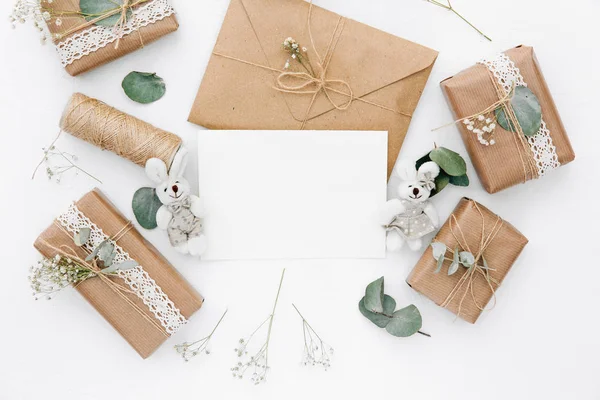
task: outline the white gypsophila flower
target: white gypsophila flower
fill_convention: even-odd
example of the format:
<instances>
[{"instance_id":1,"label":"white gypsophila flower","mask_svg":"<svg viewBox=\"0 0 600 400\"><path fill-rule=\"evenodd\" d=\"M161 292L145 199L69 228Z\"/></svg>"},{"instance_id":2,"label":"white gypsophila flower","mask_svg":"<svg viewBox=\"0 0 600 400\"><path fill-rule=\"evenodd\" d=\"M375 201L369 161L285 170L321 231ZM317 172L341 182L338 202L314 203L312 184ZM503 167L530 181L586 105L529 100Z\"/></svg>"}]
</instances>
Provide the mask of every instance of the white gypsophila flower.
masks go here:
<instances>
[{"instance_id":1,"label":"white gypsophila flower","mask_svg":"<svg viewBox=\"0 0 600 400\"><path fill-rule=\"evenodd\" d=\"M199 340L192 343L187 342L174 346L176 352L180 354L185 361L187 362L192 358L200 354L209 355L211 352L209 344L212 337L215 332L221 323L227 313L227 309L221 317L209 335Z\"/></svg>"},{"instance_id":2,"label":"white gypsophila flower","mask_svg":"<svg viewBox=\"0 0 600 400\"><path fill-rule=\"evenodd\" d=\"M302 318L304 345L304 352L302 361L302 365L307 366L316 366L321 367L326 371L331 367L331 359L334 352L333 348L322 340L321 338L303 316L295 305L293 305L298 314Z\"/></svg>"}]
</instances>

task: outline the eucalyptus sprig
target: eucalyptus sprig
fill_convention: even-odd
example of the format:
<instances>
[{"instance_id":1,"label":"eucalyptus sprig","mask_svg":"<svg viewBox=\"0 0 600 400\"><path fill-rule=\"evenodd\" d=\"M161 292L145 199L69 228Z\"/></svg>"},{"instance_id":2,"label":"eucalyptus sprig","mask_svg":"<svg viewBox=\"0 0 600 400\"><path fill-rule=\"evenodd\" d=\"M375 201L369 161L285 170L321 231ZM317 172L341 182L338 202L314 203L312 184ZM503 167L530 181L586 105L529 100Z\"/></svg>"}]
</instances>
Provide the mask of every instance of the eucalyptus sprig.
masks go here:
<instances>
[{"instance_id":1,"label":"eucalyptus sprig","mask_svg":"<svg viewBox=\"0 0 600 400\"><path fill-rule=\"evenodd\" d=\"M430 337L430 335L421 331L422 323L422 318L417 307L412 304L404 308L395 311L396 305L396 301L390 296L384 293L384 276L367 285L365 296L359 301L359 311L374 324L381 328L385 328L387 332L394 336L401 337L406 337L411 336L417 333Z\"/></svg>"},{"instance_id":2,"label":"eucalyptus sprig","mask_svg":"<svg viewBox=\"0 0 600 400\"><path fill-rule=\"evenodd\" d=\"M436 0L425 0L428 2L435 5L443 8L454 13L455 14L474 29L481 35L486 39L489 41L492 41L492 39L486 35L479 29L476 27L458 12L456 10L452 5L450 0L446 0L448 4L444 4Z\"/></svg>"},{"instance_id":3,"label":"eucalyptus sprig","mask_svg":"<svg viewBox=\"0 0 600 400\"><path fill-rule=\"evenodd\" d=\"M295 304L292 305L302 320L304 344L304 354L302 362L303 366L322 366L326 372L331 367L331 359L334 352L333 348L321 339L321 338L299 311Z\"/></svg>"},{"instance_id":4,"label":"eucalyptus sprig","mask_svg":"<svg viewBox=\"0 0 600 400\"><path fill-rule=\"evenodd\" d=\"M204 354L209 355L211 352L209 345L209 343L213 335L223 320L228 311L229 310L225 310L221 317L209 335L203 338L191 343L187 342L174 346L176 352L180 354L185 361L187 362L192 358L200 354Z\"/></svg>"},{"instance_id":5,"label":"eucalyptus sprig","mask_svg":"<svg viewBox=\"0 0 600 400\"><path fill-rule=\"evenodd\" d=\"M239 339L238 345L234 350L239 360L234 366L230 369L234 378L242 379L247 372L252 374L250 379L256 385L266 382L266 377L270 367L268 363L269 347L273 324L276 309L285 273L285 268L282 273L277 293L271 314L251 333L249 337ZM256 352L250 353L249 346L254 344L253 340L257 334L259 334L266 325L268 327L265 340Z\"/></svg>"},{"instance_id":6,"label":"eucalyptus sprig","mask_svg":"<svg viewBox=\"0 0 600 400\"><path fill-rule=\"evenodd\" d=\"M447 274L452 275L458 271L460 264L467 269L473 268L476 264L474 255L468 251L462 251L457 247L453 250L449 249L444 243L438 242L432 242L431 244L433 257L437 262L435 273L439 273L441 270L445 261L450 261L451 263L449 266ZM484 256L481 257L483 265L478 267L487 271L491 271ZM449 251L453 256L450 258L445 256Z\"/></svg>"}]
</instances>

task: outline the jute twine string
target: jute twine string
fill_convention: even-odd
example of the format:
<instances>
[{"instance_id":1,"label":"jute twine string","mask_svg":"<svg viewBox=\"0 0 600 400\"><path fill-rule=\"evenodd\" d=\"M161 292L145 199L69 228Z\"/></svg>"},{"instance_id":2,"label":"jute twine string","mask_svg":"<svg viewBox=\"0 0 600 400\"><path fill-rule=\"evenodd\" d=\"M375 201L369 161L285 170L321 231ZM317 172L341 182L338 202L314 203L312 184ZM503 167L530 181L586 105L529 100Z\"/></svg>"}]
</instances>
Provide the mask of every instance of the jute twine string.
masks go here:
<instances>
[{"instance_id":1,"label":"jute twine string","mask_svg":"<svg viewBox=\"0 0 600 400\"><path fill-rule=\"evenodd\" d=\"M467 269L455 286L448 295L441 306L445 308L452 302L463 288L465 287L458 306L457 316L460 316L464 300L469 292L470 293L474 304L481 311L485 311L485 305L480 305L477 301L474 289L476 276L481 275L491 290L494 302L490 309L494 308L496 304L495 287L499 284L497 280L491 277L489 269L485 268L478 263L484 256L485 251L496 237L502 228L503 224L503 220L498 216L488 235L486 235L485 219L482 211L477 203L473 203L481 218L481 236L478 249L476 253L471 250L455 215L451 214L449 222L450 230L460 248L473 254L475 259L473 266Z\"/></svg>"},{"instance_id":2,"label":"jute twine string","mask_svg":"<svg viewBox=\"0 0 600 400\"><path fill-rule=\"evenodd\" d=\"M239 62L266 70L279 73L274 89L280 92L300 95L312 93L312 97L301 124L303 130L308 121L313 106L318 95L323 92L331 105L337 110L344 111L348 109L354 101L359 101L409 118L413 115L387 107L354 95L353 91L349 83L343 80L335 79L327 79L327 70L336 47L343 32L346 19L340 16L328 45L324 59L318 52L314 42L311 24L313 5L312 0L309 3L307 19L307 26L312 48L318 58L317 69L311 62L311 67L317 71L314 76L306 72L291 72L255 63L217 52L213 52L214 55ZM349 98L345 103L339 104L332 99L332 92ZM242 0L239 0L245 12L252 26L252 22ZM298 84L288 83L294 80L300 80ZM257 35L253 25L252 30Z\"/></svg>"},{"instance_id":3,"label":"jute twine string","mask_svg":"<svg viewBox=\"0 0 600 400\"><path fill-rule=\"evenodd\" d=\"M119 36L115 44L115 49L118 49L122 34L123 34L127 21L127 15L128 11L141 4L142 4L153 0L123 0L123 4L119 5L113 9L109 10L93 19L69 29L59 34L58 38L61 39L70 35L78 31L94 25L99 22L115 15L121 14L114 28L115 31ZM138 32L142 48L144 46L143 37L139 31Z\"/></svg>"},{"instance_id":4,"label":"jute twine string","mask_svg":"<svg viewBox=\"0 0 600 400\"><path fill-rule=\"evenodd\" d=\"M96 274L86 279L97 277L104 283L117 295L127 303L153 327L166 337L170 336L159 323L144 312L134 301L130 299L128 295L137 295L132 290L115 281L105 274L100 272L101 268L97 264L96 260L87 261L78 256L73 247L66 245L62 245L58 248L43 240L45 246L56 252L56 253L77 263L84 266ZM117 242L130 231L133 227L129 220L118 233L111 238L112 241ZM72 239L71 234L59 223L55 220L55 225L67 236ZM90 255L91 251L82 246L80 248ZM77 283L74 287L77 287L82 281ZM119 276L115 274L110 276Z\"/></svg>"},{"instance_id":5,"label":"jute twine string","mask_svg":"<svg viewBox=\"0 0 600 400\"><path fill-rule=\"evenodd\" d=\"M65 110L61 122L61 128L72 135L97 146L104 150L108 150L141 166L145 166L146 161L150 158L161 158L168 167L181 144L181 139L174 134L164 131L134 117L113 108L98 100L76 93L72 98Z\"/></svg>"}]
</instances>

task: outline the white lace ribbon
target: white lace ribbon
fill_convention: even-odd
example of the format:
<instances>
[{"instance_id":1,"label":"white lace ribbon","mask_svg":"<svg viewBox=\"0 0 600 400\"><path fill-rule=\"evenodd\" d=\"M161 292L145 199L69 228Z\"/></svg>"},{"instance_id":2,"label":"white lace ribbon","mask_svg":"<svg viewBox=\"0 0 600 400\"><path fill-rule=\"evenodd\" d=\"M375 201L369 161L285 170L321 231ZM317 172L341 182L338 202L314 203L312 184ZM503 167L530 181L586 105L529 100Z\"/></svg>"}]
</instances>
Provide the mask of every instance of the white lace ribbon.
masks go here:
<instances>
[{"instance_id":1,"label":"white lace ribbon","mask_svg":"<svg viewBox=\"0 0 600 400\"><path fill-rule=\"evenodd\" d=\"M173 334L188 322L181 312L143 268L141 265L137 267L124 271L118 271L119 275L127 284L130 288L144 303L154 315L164 328L169 335ZM56 219L65 229L74 234L82 228L91 228L90 238L85 246L86 249L91 252L102 242L109 238L101 229L88 218L73 204L67 210ZM119 245L114 242L116 254L114 262L119 263L133 259Z\"/></svg>"},{"instance_id":2,"label":"white lace ribbon","mask_svg":"<svg viewBox=\"0 0 600 400\"><path fill-rule=\"evenodd\" d=\"M145 26L155 23L175 13L174 8L170 5L168 0L154 0L132 10L132 15L128 20L123 29L117 32L114 28L95 25L80 31L55 45L58 52L63 66L69 65L85 56L90 54Z\"/></svg>"},{"instance_id":3,"label":"white lace ribbon","mask_svg":"<svg viewBox=\"0 0 600 400\"><path fill-rule=\"evenodd\" d=\"M534 136L526 137L532 152L538 171L538 176L543 176L549 171L558 167L561 165L558 159L557 153L548 129L543 119L542 120L540 130ZM514 85L528 87L522 76L519 69L511 59L504 53L500 53L493 57L483 59L478 63L487 67L490 72L494 75L500 87L504 90L505 94L509 94Z\"/></svg>"}]
</instances>

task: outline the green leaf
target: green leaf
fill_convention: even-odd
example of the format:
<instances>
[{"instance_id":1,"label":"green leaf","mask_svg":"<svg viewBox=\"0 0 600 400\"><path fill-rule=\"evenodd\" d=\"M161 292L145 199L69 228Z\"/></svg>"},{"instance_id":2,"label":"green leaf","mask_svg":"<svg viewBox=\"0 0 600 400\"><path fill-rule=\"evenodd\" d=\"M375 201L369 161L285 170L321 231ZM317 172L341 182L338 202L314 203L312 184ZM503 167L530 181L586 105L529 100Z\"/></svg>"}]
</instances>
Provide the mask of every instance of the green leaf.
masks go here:
<instances>
[{"instance_id":1,"label":"green leaf","mask_svg":"<svg viewBox=\"0 0 600 400\"><path fill-rule=\"evenodd\" d=\"M442 147L438 147L430 152L429 157L444 171L451 176L461 176L466 174L466 163L464 159L457 153L446 148Z\"/></svg>"},{"instance_id":2,"label":"green leaf","mask_svg":"<svg viewBox=\"0 0 600 400\"><path fill-rule=\"evenodd\" d=\"M80 0L79 3L81 13L82 13L87 21L91 21L116 9L120 9L123 4L123 0ZM95 25L110 27L115 26L119 21L121 17L121 12L95 22ZM126 14L127 21L132 17L132 12L130 8L128 8Z\"/></svg>"},{"instance_id":3,"label":"green leaf","mask_svg":"<svg viewBox=\"0 0 600 400\"><path fill-rule=\"evenodd\" d=\"M100 272L104 274L108 274L115 273L119 268L118 269L118 264L114 264L110 266L101 270Z\"/></svg>"},{"instance_id":4,"label":"green leaf","mask_svg":"<svg viewBox=\"0 0 600 400\"><path fill-rule=\"evenodd\" d=\"M75 233L73 239L76 246L80 247L87 243L90 237L91 232L90 228L85 227L78 230L80 231Z\"/></svg>"},{"instance_id":5,"label":"green leaf","mask_svg":"<svg viewBox=\"0 0 600 400\"><path fill-rule=\"evenodd\" d=\"M464 266L468 268L472 266L475 262L475 260L473 254L469 252L465 251L459 253L460 263L464 265Z\"/></svg>"},{"instance_id":6,"label":"green leaf","mask_svg":"<svg viewBox=\"0 0 600 400\"><path fill-rule=\"evenodd\" d=\"M97 254L98 258L106 264L109 262L111 262L114 257L114 252L115 248L114 244L108 241L104 241L99 247L100 247Z\"/></svg>"},{"instance_id":7,"label":"green leaf","mask_svg":"<svg viewBox=\"0 0 600 400\"><path fill-rule=\"evenodd\" d=\"M431 157L430 159L429 154L428 152L426 155L417 160L415 166L417 170L425 163L431 161Z\"/></svg>"},{"instance_id":8,"label":"green leaf","mask_svg":"<svg viewBox=\"0 0 600 400\"><path fill-rule=\"evenodd\" d=\"M516 86L514 94L510 102L518 123L526 136L533 136L538 133L541 126L542 115L540 102L535 95L529 88L522 86ZM516 132L516 128L506 115L505 107L501 106L495 110L496 119L499 125L506 130L512 132Z\"/></svg>"},{"instance_id":9,"label":"green leaf","mask_svg":"<svg viewBox=\"0 0 600 400\"><path fill-rule=\"evenodd\" d=\"M390 321L396 307L396 303L394 299L390 296L384 294L383 307L383 313L375 313L368 310L364 305L365 297L363 297L359 303L359 310L363 316L364 316L380 328L384 328Z\"/></svg>"},{"instance_id":10,"label":"green leaf","mask_svg":"<svg viewBox=\"0 0 600 400\"><path fill-rule=\"evenodd\" d=\"M431 191L430 196L431 197L432 197L436 195L440 192L447 186L450 181L450 176L447 174L442 170L440 170L440 174L435 178L435 184L436 188Z\"/></svg>"},{"instance_id":11,"label":"green leaf","mask_svg":"<svg viewBox=\"0 0 600 400\"><path fill-rule=\"evenodd\" d=\"M401 337L407 337L413 335L421 329L422 325L422 318L419 311L416 306L410 305L393 313L393 317L386 326L385 329L394 336Z\"/></svg>"},{"instance_id":12,"label":"green leaf","mask_svg":"<svg viewBox=\"0 0 600 400\"><path fill-rule=\"evenodd\" d=\"M431 244L433 257L437 260L444 257L447 251L447 247L444 243L438 242L432 242Z\"/></svg>"},{"instance_id":13,"label":"green leaf","mask_svg":"<svg viewBox=\"0 0 600 400\"><path fill-rule=\"evenodd\" d=\"M460 264L457 262L453 261L449 267L448 271L448 275L450 276L457 272L458 269Z\"/></svg>"},{"instance_id":14,"label":"green leaf","mask_svg":"<svg viewBox=\"0 0 600 400\"><path fill-rule=\"evenodd\" d=\"M107 243L108 239L107 239L103 241L92 251L92 253L87 256L85 260L86 261L90 261L94 259L98 254L98 253L105 243Z\"/></svg>"},{"instance_id":15,"label":"green leaf","mask_svg":"<svg viewBox=\"0 0 600 400\"><path fill-rule=\"evenodd\" d=\"M449 183L456 186L460 186L464 187L469 186L470 181L466 173L465 175L457 176L450 176L449 179Z\"/></svg>"},{"instance_id":16,"label":"green leaf","mask_svg":"<svg viewBox=\"0 0 600 400\"><path fill-rule=\"evenodd\" d=\"M166 91L166 86L163 79L158 76L154 73L148 73L133 71L126 76L122 82L122 87L126 95L132 100L139 103L146 104L156 101L163 97Z\"/></svg>"},{"instance_id":17,"label":"green leaf","mask_svg":"<svg viewBox=\"0 0 600 400\"><path fill-rule=\"evenodd\" d=\"M383 312L383 304L384 296L383 292L384 288L384 276L374 281L367 286L365 294L365 302L364 302L366 309L372 312L381 313Z\"/></svg>"},{"instance_id":18,"label":"green leaf","mask_svg":"<svg viewBox=\"0 0 600 400\"><path fill-rule=\"evenodd\" d=\"M158 210L162 205L161 201L156 194L155 188L144 187L137 190L133 196L132 205L133 212L139 224L146 229L155 229L157 226L156 217Z\"/></svg>"},{"instance_id":19,"label":"green leaf","mask_svg":"<svg viewBox=\"0 0 600 400\"><path fill-rule=\"evenodd\" d=\"M131 269L136 267L140 265L134 260L128 260L118 264L112 264L119 270L123 270L123 271Z\"/></svg>"},{"instance_id":20,"label":"green leaf","mask_svg":"<svg viewBox=\"0 0 600 400\"><path fill-rule=\"evenodd\" d=\"M435 271L433 272L435 273L439 273L441 270L443 266L444 261L445 261L444 257L439 257L441 258L437 259L437 266Z\"/></svg>"}]
</instances>

